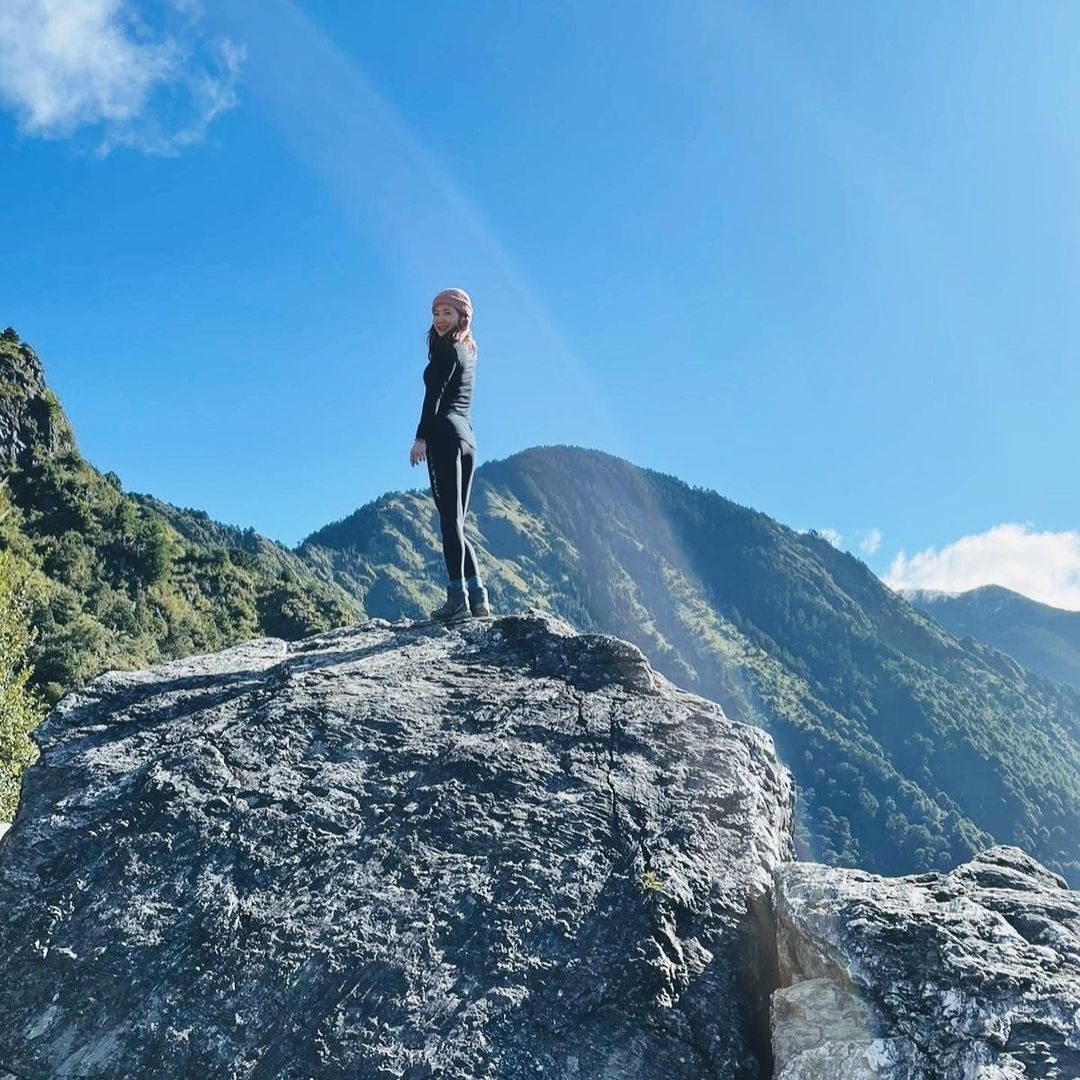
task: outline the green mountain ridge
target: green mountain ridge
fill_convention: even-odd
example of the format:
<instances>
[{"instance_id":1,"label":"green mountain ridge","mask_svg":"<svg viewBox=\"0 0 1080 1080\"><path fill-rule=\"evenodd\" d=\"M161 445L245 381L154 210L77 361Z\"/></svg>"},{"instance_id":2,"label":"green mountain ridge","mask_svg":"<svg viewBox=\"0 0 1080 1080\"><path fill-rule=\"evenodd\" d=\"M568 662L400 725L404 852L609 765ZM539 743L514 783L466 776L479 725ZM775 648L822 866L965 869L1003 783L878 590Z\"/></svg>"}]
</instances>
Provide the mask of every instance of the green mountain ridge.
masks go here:
<instances>
[{"instance_id":1,"label":"green mountain ridge","mask_svg":"<svg viewBox=\"0 0 1080 1080\"><path fill-rule=\"evenodd\" d=\"M803 851L825 860L896 874L957 863L993 838L1018 844L1077 880L1076 820L1080 797L1079 695L1025 670L1010 657L975 641L959 642L878 579L864 563L814 533L802 534L717 494L598 451L541 446L478 467L469 518L485 577L498 611L529 604L550 608L585 629L616 634L640 646L657 669L690 689L719 700L730 716L768 727L799 785ZM410 611L417 580L444 575L437 549L417 560L417 538L428 534L429 499L395 492L306 537L297 551L352 587L366 582L366 612L391 618Z\"/></svg>"},{"instance_id":2,"label":"green mountain ridge","mask_svg":"<svg viewBox=\"0 0 1080 1080\"><path fill-rule=\"evenodd\" d=\"M767 727L799 784L799 838L804 856L891 874L955 865L993 841L1017 844L1075 883L1080 883L1077 822L1080 818L1080 692L1034 674L991 646L957 639L882 583L864 564L815 533L799 534L756 510L597 450L548 445L482 464L476 472L468 526L493 603L502 612L534 606L550 610L584 629L632 640L672 681L719 701L731 717ZM9 430L32 433L11 453L7 489L0 488L0 548L9 548L31 573L39 640L30 652L35 681L50 702L108 667L137 667L267 634L292 639L365 617L422 618L441 594L445 577L435 509L427 490L392 491L312 533L292 551L254 533L144 495L124 494L117 477L98 474L71 445L26 421L26 407L9 411ZM20 343L0 339L0 384L27 385L11 355Z\"/></svg>"}]
</instances>

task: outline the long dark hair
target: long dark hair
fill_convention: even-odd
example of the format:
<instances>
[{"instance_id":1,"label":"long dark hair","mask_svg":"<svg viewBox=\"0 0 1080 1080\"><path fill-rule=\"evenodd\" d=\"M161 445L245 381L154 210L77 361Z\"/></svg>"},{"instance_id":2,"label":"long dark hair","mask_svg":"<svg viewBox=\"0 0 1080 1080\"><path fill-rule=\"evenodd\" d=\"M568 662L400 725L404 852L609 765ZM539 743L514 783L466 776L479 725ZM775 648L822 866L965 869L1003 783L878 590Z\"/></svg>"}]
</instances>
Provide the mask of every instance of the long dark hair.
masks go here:
<instances>
[{"instance_id":1,"label":"long dark hair","mask_svg":"<svg viewBox=\"0 0 1080 1080\"><path fill-rule=\"evenodd\" d=\"M471 332L471 318L466 319L463 315L463 324L450 331L444 336L452 342L462 341L469 346L475 356L478 352L478 346ZM433 358L435 346L441 339L433 324L428 328L427 335L428 356L429 360Z\"/></svg>"}]
</instances>

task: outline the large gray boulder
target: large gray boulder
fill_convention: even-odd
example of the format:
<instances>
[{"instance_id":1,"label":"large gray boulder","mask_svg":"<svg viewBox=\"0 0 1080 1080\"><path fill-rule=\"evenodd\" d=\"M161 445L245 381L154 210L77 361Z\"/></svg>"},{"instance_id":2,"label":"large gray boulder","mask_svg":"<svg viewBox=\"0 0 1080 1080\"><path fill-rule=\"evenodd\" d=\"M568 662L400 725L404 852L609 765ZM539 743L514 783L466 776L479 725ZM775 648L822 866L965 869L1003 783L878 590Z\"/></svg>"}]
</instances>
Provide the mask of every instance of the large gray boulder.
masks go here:
<instances>
[{"instance_id":1,"label":"large gray boulder","mask_svg":"<svg viewBox=\"0 0 1080 1080\"><path fill-rule=\"evenodd\" d=\"M806 864L785 864L777 874L778 950L782 983L772 1002L777 1080L1034 1080L1076 1080L1080 1075L1080 895L1067 890L1066 883L1016 847L994 847L953 871L889 879L854 870Z\"/></svg>"},{"instance_id":2,"label":"large gray boulder","mask_svg":"<svg viewBox=\"0 0 1080 1080\"><path fill-rule=\"evenodd\" d=\"M63 699L36 734L43 757L27 771L21 808L0 849L0 1066L17 1076L388 1078L755 1078L769 1075L768 999L777 973L770 898L773 873L791 854L792 787L766 733L728 721L717 705L678 689L654 672L635 646L533 612L453 627L372 621L296 642L266 639L138 672L110 672Z\"/></svg>"}]
</instances>

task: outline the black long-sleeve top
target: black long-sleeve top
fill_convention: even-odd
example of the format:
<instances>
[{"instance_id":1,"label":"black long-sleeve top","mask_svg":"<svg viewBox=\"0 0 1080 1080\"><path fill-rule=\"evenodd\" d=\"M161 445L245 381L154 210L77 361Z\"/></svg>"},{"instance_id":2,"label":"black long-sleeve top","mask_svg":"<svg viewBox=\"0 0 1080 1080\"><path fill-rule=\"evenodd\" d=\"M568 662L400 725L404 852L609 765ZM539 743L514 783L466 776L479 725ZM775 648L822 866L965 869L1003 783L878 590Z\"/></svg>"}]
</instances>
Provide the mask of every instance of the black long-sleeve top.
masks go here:
<instances>
[{"instance_id":1,"label":"black long-sleeve top","mask_svg":"<svg viewBox=\"0 0 1080 1080\"><path fill-rule=\"evenodd\" d=\"M432 355L423 373L425 395L420 418L415 438L429 441L452 433L475 448L475 437L471 424L470 410L475 378L476 357L472 350L462 343L455 344L448 335L437 338L432 349Z\"/></svg>"}]
</instances>

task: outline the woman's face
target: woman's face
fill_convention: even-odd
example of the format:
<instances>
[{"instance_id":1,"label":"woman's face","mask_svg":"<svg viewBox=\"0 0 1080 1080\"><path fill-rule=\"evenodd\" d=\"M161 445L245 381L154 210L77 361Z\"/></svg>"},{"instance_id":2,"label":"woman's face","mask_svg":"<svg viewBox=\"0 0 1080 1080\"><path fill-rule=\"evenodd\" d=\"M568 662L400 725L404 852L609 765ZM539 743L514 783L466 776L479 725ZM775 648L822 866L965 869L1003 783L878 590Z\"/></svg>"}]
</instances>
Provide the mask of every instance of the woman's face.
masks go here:
<instances>
[{"instance_id":1,"label":"woman's face","mask_svg":"<svg viewBox=\"0 0 1080 1080\"><path fill-rule=\"evenodd\" d=\"M441 304L433 309L433 325L439 335L443 336L449 331L457 328L460 320L460 314L454 307L448 304Z\"/></svg>"}]
</instances>

